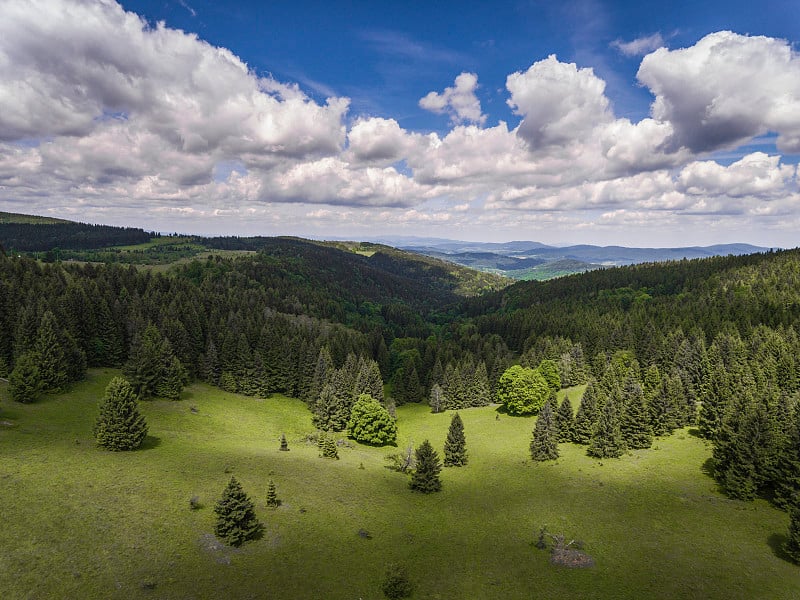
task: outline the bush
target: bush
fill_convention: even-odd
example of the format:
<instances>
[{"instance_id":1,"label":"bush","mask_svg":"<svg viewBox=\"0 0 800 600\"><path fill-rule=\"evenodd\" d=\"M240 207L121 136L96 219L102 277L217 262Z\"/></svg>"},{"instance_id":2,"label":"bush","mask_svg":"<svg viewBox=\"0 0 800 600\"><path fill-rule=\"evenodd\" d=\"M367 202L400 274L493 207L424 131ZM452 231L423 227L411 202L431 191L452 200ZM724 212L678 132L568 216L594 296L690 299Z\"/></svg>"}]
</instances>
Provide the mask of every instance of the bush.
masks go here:
<instances>
[{"instance_id":1,"label":"bush","mask_svg":"<svg viewBox=\"0 0 800 600\"><path fill-rule=\"evenodd\" d=\"M369 395L363 393L358 398L352 408L350 420L348 424L348 435L358 442L377 446L392 445L396 444L397 429L396 422L385 408L376 400Z\"/></svg>"}]
</instances>

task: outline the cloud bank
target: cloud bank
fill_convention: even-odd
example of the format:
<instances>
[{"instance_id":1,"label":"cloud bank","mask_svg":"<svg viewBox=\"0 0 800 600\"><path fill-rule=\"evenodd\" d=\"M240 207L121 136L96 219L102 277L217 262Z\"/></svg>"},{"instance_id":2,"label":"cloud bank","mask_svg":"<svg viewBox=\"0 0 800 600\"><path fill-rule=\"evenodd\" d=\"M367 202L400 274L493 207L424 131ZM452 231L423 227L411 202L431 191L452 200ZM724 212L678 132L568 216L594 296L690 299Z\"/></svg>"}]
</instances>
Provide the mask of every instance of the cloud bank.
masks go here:
<instances>
[{"instance_id":1,"label":"cloud bank","mask_svg":"<svg viewBox=\"0 0 800 600\"><path fill-rule=\"evenodd\" d=\"M604 82L590 67L564 62L551 55L507 76L504 94L519 122L489 122L478 97L478 74L463 71L450 86L419 99L420 108L448 117L450 128L437 133L406 130L395 118L349 115L349 98L331 96L321 103L306 95L298 85L258 75L228 49L214 47L192 34L149 23L110 0L8 0L0 26L0 208L154 227L166 222L181 230L262 233L327 233L432 232L480 237L480 231L535 238L540 232L609 232L706 231L758 226L779 232L800 222L797 170L777 153L800 153L800 59L786 40L724 32L711 33L688 48L666 49L660 35L614 44L624 55L643 56L636 78L654 96L649 116L636 122L616 115ZM774 136L777 152L740 151L733 161L714 160L714 153L734 150L764 135Z\"/></svg>"}]
</instances>

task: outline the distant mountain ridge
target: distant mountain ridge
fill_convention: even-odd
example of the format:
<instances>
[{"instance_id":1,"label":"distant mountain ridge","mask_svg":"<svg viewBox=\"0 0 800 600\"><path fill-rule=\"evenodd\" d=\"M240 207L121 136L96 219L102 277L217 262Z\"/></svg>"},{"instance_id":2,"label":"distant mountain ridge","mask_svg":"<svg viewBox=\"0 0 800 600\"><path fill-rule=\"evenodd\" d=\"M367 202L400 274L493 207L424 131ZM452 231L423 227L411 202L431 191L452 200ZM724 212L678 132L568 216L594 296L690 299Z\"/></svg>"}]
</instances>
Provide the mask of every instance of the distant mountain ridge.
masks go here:
<instances>
[{"instance_id":1,"label":"distant mountain ridge","mask_svg":"<svg viewBox=\"0 0 800 600\"><path fill-rule=\"evenodd\" d=\"M764 252L771 249L744 243L719 244L708 246L696 246L669 248L642 248L618 246L600 246L584 244L560 247L552 246L533 241L515 241L499 243L488 243L430 238L400 237L382 237L379 242L476 269L500 274L516 279L543 279L605 267L674 260L703 258L715 256L740 255Z\"/></svg>"}]
</instances>

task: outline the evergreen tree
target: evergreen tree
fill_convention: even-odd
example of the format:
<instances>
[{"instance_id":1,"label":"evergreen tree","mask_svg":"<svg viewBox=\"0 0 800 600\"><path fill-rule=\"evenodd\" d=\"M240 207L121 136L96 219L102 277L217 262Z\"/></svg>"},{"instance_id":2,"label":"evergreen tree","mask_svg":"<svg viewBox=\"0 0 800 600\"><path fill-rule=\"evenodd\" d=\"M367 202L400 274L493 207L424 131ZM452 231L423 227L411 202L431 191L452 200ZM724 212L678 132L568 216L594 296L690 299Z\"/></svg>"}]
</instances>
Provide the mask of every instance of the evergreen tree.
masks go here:
<instances>
[{"instance_id":1,"label":"evergreen tree","mask_svg":"<svg viewBox=\"0 0 800 600\"><path fill-rule=\"evenodd\" d=\"M289 451L288 442L285 433L281 434L280 442L280 446L279 450L282 451Z\"/></svg>"},{"instance_id":2,"label":"evergreen tree","mask_svg":"<svg viewBox=\"0 0 800 600\"><path fill-rule=\"evenodd\" d=\"M625 442L622 436L617 408L613 397L609 397L599 414L587 452L589 456L600 458L618 458L625 452Z\"/></svg>"},{"instance_id":3,"label":"evergreen tree","mask_svg":"<svg viewBox=\"0 0 800 600\"><path fill-rule=\"evenodd\" d=\"M38 330L35 349L38 360L38 366L43 390L59 390L69 381L67 361L67 356L59 335L60 327L52 311L47 310L44 314Z\"/></svg>"},{"instance_id":4,"label":"evergreen tree","mask_svg":"<svg viewBox=\"0 0 800 600\"><path fill-rule=\"evenodd\" d=\"M318 446L322 457L338 460L339 459L338 450L334 438L326 432L321 432L318 442Z\"/></svg>"},{"instance_id":5,"label":"evergreen tree","mask_svg":"<svg viewBox=\"0 0 800 600\"><path fill-rule=\"evenodd\" d=\"M130 382L134 390L140 398L159 396L176 400L187 381L187 376L179 360L173 353L171 344L162 335L156 326L150 323L141 334L135 338L131 348L129 359L123 367L123 373ZM232 388L222 388L234 392L239 391L235 383L235 378L230 371L225 371L228 373L226 381ZM223 383L225 372L219 384Z\"/></svg>"},{"instance_id":6,"label":"evergreen tree","mask_svg":"<svg viewBox=\"0 0 800 600\"><path fill-rule=\"evenodd\" d=\"M361 443L380 446L390 444L395 444L397 435L396 421L380 403L369 395L362 394L353 406L348 427L348 436Z\"/></svg>"},{"instance_id":7,"label":"evergreen tree","mask_svg":"<svg viewBox=\"0 0 800 600\"><path fill-rule=\"evenodd\" d=\"M271 478L268 483L267 495L266 500L266 505L271 508L277 508L279 505L279 501L277 495L276 485Z\"/></svg>"},{"instance_id":8,"label":"evergreen tree","mask_svg":"<svg viewBox=\"0 0 800 600\"><path fill-rule=\"evenodd\" d=\"M533 434L533 438L530 444L530 451L532 460L539 461L553 460L559 457L558 446L558 438L559 432L557 422L549 400L548 399L543 406L539 414Z\"/></svg>"},{"instance_id":9,"label":"evergreen tree","mask_svg":"<svg viewBox=\"0 0 800 600\"><path fill-rule=\"evenodd\" d=\"M577 412L575 418L572 442L580 444L588 444L591 440L594 427L598 417L599 407L597 386L595 381L590 381L583 395Z\"/></svg>"},{"instance_id":10,"label":"evergreen tree","mask_svg":"<svg viewBox=\"0 0 800 600\"><path fill-rule=\"evenodd\" d=\"M468 459L466 449L466 442L463 422L459 414L455 412L452 417L444 447L444 466L446 467L466 465Z\"/></svg>"},{"instance_id":11,"label":"evergreen tree","mask_svg":"<svg viewBox=\"0 0 800 600\"><path fill-rule=\"evenodd\" d=\"M765 487L768 477L773 471L775 455L774 438L771 424L766 410L761 402L751 400L744 408L743 414L729 418L723 428L730 428L730 433L720 436L714 450L715 474L722 488L730 498L745 500L751 500Z\"/></svg>"},{"instance_id":12,"label":"evergreen tree","mask_svg":"<svg viewBox=\"0 0 800 600\"><path fill-rule=\"evenodd\" d=\"M441 490L441 483L439 476L442 466L438 455L431 445L429 441L427 439L415 450L416 468L411 477L410 486L412 490L427 493L437 492Z\"/></svg>"},{"instance_id":13,"label":"evergreen tree","mask_svg":"<svg viewBox=\"0 0 800 600\"><path fill-rule=\"evenodd\" d=\"M788 533L788 538L784 546L784 550L794 563L800 564L800 504L792 507L790 511L790 521Z\"/></svg>"},{"instance_id":14,"label":"evergreen tree","mask_svg":"<svg viewBox=\"0 0 800 600\"><path fill-rule=\"evenodd\" d=\"M793 503L800 499L800 409L795 409L793 415L793 423L789 435L784 438L781 450L777 458L777 462L773 479L775 487L774 496L775 504L782 508L787 508Z\"/></svg>"},{"instance_id":15,"label":"evergreen tree","mask_svg":"<svg viewBox=\"0 0 800 600\"><path fill-rule=\"evenodd\" d=\"M670 435L679 425L680 414L678 406L674 395L675 387L673 376L667 375L661 381L659 388L649 404L649 414L654 436L663 436Z\"/></svg>"},{"instance_id":16,"label":"evergreen tree","mask_svg":"<svg viewBox=\"0 0 800 600\"><path fill-rule=\"evenodd\" d=\"M491 390L489 384L488 375L485 363L481 361L477 363L470 379L467 392L468 400L467 405L471 407L477 407L490 405L491 399Z\"/></svg>"},{"instance_id":17,"label":"evergreen tree","mask_svg":"<svg viewBox=\"0 0 800 600\"><path fill-rule=\"evenodd\" d=\"M382 404L384 403L384 385L378 364L373 360L366 360L362 358L359 362L359 366L352 395L353 399L357 399L362 394L368 394Z\"/></svg>"},{"instance_id":18,"label":"evergreen tree","mask_svg":"<svg viewBox=\"0 0 800 600\"><path fill-rule=\"evenodd\" d=\"M188 382L187 374L180 361L176 356L172 355L168 341L169 340L165 340L165 352L166 362L162 367L161 374L155 385L154 391L154 395L158 397L173 400L178 400L183 389Z\"/></svg>"},{"instance_id":19,"label":"evergreen tree","mask_svg":"<svg viewBox=\"0 0 800 600\"><path fill-rule=\"evenodd\" d=\"M41 376L38 365L38 355L32 352L26 352L18 358L14 367L9 376L9 392L12 400L23 403L30 403L36 401L41 393L42 387Z\"/></svg>"},{"instance_id":20,"label":"evergreen tree","mask_svg":"<svg viewBox=\"0 0 800 600\"><path fill-rule=\"evenodd\" d=\"M146 437L148 430L144 417L139 413L137 398L129 382L120 377L114 377L106 388L99 415L94 427L94 435L98 445L107 449L115 451L133 450L140 447Z\"/></svg>"},{"instance_id":21,"label":"evergreen tree","mask_svg":"<svg viewBox=\"0 0 800 600\"><path fill-rule=\"evenodd\" d=\"M309 396L305 399L309 402L315 402L319 396L326 384L328 385L334 366L328 346L323 346L319 351L318 356L312 378L310 383Z\"/></svg>"},{"instance_id":22,"label":"evergreen tree","mask_svg":"<svg viewBox=\"0 0 800 600\"><path fill-rule=\"evenodd\" d=\"M350 414L350 408L347 402L346 391L336 388L336 382L325 384L322 390L319 397L316 402L313 409L312 421L315 427L328 431L341 431L346 428Z\"/></svg>"},{"instance_id":23,"label":"evergreen tree","mask_svg":"<svg viewBox=\"0 0 800 600\"><path fill-rule=\"evenodd\" d=\"M572 406L568 396L565 396L555 413L555 418L558 428L558 443L572 442L574 436L575 418Z\"/></svg>"},{"instance_id":24,"label":"evergreen tree","mask_svg":"<svg viewBox=\"0 0 800 600\"><path fill-rule=\"evenodd\" d=\"M649 414L646 407L644 393L639 383L629 379L623 392L625 397L624 408L620 421L620 428L625 445L632 449L643 449L652 447L653 433L649 420Z\"/></svg>"},{"instance_id":25,"label":"evergreen tree","mask_svg":"<svg viewBox=\"0 0 800 600\"><path fill-rule=\"evenodd\" d=\"M216 503L214 511L217 516L215 527L215 535L226 544L237 547L250 540L257 538L263 529L263 525L256 518L254 504L243 490L240 483L232 476L230 481L226 487L220 500Z\"/></svg>"}]
</instances>

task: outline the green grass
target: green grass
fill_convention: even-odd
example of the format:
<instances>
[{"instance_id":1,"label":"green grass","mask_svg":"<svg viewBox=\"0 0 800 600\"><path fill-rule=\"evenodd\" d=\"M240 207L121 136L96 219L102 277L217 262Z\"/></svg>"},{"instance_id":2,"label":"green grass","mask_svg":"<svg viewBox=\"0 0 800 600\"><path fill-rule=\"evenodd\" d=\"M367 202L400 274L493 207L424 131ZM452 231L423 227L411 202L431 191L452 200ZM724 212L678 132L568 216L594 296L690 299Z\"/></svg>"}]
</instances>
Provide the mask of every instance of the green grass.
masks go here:
<instances>
[{"instance_id":1,"label":"green grass","mask_svg":"<svg viewBox=\"0 0 800 600\"><path fill-rule=\"evenodd\" d=\"M426 497L409 491L406 476L387 470L385 456L428 438L440 452L451 415L430 413L424 405L399 408L399 448L341 447L339 462L319 458L316 447L301 440L311 429L309 412L301 401L281 397L259 400L228 394L201 384L190 386L180 402L150 401L142 404L151 432L143 450L120 454L97 450L90 435L99 397L114 370L96 370L69 393L24 406L9 402L4 384L0 384L0 588L3 598L199 598L380 599L379 585L387 562L405 562L416 587L415 599L618 598L800 598L800 569L783 560L776 549L786 533L789 518L763 501L744 503L725 499L701 468L711 453L705 443L685 431L657 441L655 449L634 452L617 461L598 462L585 456L583 447L561 445L562 457L553 464L533 464L526 456L534 419L500 415L492 408L462 410L471 462L464 468L443 470L443 492ZM253 499L266 528L264 537L237 550L207 550L214 520L213 505L233 473ZM551 566L548 554L532 547L539 526L582 539L597 565L584 571ZM283 505L275 511L265 508L268 479L275 479ZM291 452L278 452L280 433L288 436ZM188 500L197 494L204 508L192 512ZM373 539L359 537L359 528L369 531Z\"/></svg>"}]
</instances>

